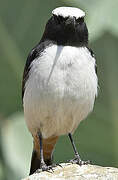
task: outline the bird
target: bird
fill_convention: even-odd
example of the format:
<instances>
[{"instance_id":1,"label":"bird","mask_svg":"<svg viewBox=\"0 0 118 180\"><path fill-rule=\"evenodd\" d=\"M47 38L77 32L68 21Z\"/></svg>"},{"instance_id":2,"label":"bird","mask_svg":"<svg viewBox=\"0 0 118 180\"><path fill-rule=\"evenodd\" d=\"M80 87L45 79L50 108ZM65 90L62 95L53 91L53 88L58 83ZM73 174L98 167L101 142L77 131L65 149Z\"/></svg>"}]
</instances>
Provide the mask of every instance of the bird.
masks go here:
<instances>
[{"instance_id":1,"label":"bird","mask_svg":"<svg viewBox=\"0 0 118 180\"><path fill-rule=\"evenodd\" d=\"M67 135L71 141L75 156L70 162L79 164L80 165L87 164L89 161L82 161L76 147L72 136L82 120L83 120L92 112L97 94L98 80L96 70L96 60L93 51L89 48L88 41L88 30L84 20L85 12L79 8L73 7L57 7L52 12L51 16L46 24L44 32L39 42L30 52L27 58L24 69L22 85L22 95L24 114L27 126L33 138L33 148L30 171L30 175L41 169L42 171L49 170L53 165L53 152L58 139L61 135Z\"/></svg>"}]
</instances>

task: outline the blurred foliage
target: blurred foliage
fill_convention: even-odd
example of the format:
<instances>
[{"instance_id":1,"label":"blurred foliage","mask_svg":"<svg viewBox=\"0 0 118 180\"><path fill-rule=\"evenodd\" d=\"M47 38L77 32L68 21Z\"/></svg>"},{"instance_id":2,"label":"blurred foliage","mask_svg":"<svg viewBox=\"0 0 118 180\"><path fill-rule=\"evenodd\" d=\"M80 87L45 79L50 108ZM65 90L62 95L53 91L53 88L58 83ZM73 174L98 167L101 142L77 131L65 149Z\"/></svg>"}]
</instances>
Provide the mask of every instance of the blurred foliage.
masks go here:
<instances>
[{"instance_id":1,"label":"blurred foliage","mask_svg":"<svg viewBox=\"0 0 118 180\"><path fill-rule=\"evenodd\" d=\"M94 1L96 0L62 0L49 0L43 1L39 0L31 1L26 0L16 1L14 0L10 1L6 0L1 2L0 11L0 51L1 55L0 78L1 87L0 90L0 147L0 180L16 180L27 175L29 170L32 147L32 138L26 127L22 110L21 91L22 74L27 55L29 52L41 38L45 24L53 9L59 6L72 6L79 7L85 10L86 14L86 20L89 31L90 46L94 50L97 59L99 83L99 95L97 99L93 113L87 118L87 121L83 121L78 128L74 135L74 138L81 156L85 159L89 159L96 164L106 166L113 166L118 167L118 110L118 83L117 79L118 75L118 49L117 51L118 43L118 25L117 21L118 15L117 13L118 1L104 0ZM57 143L54 155L56 162L65 161L73 157L73 151L68 138L65 136L60 138L59 142Z\"/></svg>"}]
</instances>

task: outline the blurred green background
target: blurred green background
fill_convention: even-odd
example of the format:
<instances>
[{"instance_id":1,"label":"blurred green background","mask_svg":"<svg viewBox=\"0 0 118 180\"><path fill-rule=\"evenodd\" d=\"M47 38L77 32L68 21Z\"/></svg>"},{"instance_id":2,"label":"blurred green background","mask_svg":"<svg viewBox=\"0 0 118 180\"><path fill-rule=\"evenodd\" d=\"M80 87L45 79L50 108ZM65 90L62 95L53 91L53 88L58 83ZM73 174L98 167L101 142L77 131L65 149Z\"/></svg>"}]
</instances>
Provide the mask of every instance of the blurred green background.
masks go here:
<instances>
[{"instance_id":1,"label":"blurred green background","mask_svg":"<svg viewBox=\"0 0 118 180\"><path fill-rule=\"evenodd\" d=\"M74 135L75 142L80 153L83 159L90 159L92 163L104 166L111 166L118 167L118 13L117 9L118 5L118 0L101 0L97 1L93 0L40 0L22 0L18 1L0 0L0 180L17 180L28 175L30 164L32 145L32 138L27 129L24 119L21 97L21 84L24 65L29 52L39 41L44 30L45 24L49 18L53 9L60 6L73 6L82 8L86 13L86 21L89 31L90 46L96 54L98 68L99 86L99 95L96 101L94 111L87 119L88 120L82 122ZM59 142L57 143L54 155L55 157L55 162L63 162L73 157L73 152L68 137L65 136L60 138Z\"/></svg>"}]
</instances>

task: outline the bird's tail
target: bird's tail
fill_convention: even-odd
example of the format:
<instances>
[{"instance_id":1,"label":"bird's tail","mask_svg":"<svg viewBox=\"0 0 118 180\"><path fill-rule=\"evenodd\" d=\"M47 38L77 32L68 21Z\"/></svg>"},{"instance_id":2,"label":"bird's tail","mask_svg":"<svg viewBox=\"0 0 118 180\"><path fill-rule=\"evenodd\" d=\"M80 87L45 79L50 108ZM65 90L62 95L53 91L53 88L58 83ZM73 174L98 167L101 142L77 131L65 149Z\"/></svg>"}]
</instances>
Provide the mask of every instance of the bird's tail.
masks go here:
<instances>
[{"instance_id":1,"label":"bird's tail","mask_svg":"<svg viewBox=\"0 0 118 180\"><path fill-rule=\"evenodd\" d=\"M43 139L43 154L44 160L46 164L47 165L51 165L52 163L52 156L55 145L58 139L58 137L56 136L52 136L54 137L51 137L47 139ZM34 138L34 147L32 155L31 165L30 170L30 175L34 173L36 170L40 168L40 145L39 138L40 137L36 136Z\"/></svg>"}]
</instances>

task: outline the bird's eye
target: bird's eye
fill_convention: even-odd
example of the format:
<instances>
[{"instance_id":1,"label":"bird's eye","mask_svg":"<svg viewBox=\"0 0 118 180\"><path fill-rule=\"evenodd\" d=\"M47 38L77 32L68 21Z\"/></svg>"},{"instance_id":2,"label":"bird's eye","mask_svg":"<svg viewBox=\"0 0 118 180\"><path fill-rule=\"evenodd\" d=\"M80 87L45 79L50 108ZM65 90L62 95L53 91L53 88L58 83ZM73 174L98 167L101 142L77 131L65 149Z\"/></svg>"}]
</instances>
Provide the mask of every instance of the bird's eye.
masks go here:
<instances>
[{"instance_id":1,"label":"bird's eye","mask_svg":"<svg viewBox=\"0 0 118 180\"><path fill-rule=\"evenodd\" d=\"M76 22L80 24L82 24L84 22L84 18L83 17L81 18L76 19Z\"/></svg>"},{"instance_id":2,"label":"bird's eye","mask_svg":"<svg viewBox=\"0 0 118 180\"><path fill-rule=\"evenodd\" d=\"M56 23L60 24L66 21L68 19L61 16L59 16L53 15L54 19Z\"/></svg>"},{"instance_id":3,"label":"bird's eye","mask_svg":"<svg viewBox=\"0 0 118 180\"><path fill-rule=\"evenodd\" d=\"M60 21L58 17L59 16L53 15L54 20L57 24L61 22Z\"/></svg>"}]
</instances>

